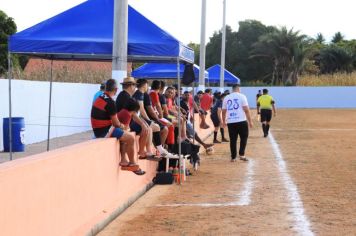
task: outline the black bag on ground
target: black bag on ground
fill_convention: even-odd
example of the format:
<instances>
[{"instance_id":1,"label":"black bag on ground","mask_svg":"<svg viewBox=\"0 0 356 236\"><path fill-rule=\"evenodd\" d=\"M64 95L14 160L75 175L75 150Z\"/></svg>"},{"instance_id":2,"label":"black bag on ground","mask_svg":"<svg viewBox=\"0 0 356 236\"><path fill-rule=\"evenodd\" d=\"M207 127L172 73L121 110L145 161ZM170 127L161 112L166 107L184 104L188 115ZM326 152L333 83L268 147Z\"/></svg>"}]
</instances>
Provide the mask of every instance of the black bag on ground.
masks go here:
<instances>
[{"instance_id":1,"label":"black bag on ground","mask_svg":"<svg viewBox=\"0 0 356 236\"><path fill-rule=\"evenodd\" d=\"M168 172L169 173L163 172L159 172L159 174L158 172L154 178L153 177L153 182L156 184L164 185L171 184L175 181L174 180L173 174Z\"/></svg>"}]
</instances>

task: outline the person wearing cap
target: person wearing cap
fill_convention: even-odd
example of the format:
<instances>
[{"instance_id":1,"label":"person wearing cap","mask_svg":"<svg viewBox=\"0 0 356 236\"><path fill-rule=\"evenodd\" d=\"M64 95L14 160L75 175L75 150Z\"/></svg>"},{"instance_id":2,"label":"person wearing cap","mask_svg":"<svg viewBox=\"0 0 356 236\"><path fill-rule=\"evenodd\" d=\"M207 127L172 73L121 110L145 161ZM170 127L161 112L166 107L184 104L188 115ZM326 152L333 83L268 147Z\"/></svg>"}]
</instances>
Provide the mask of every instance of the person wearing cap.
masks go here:
<instances>
[{"instance_id":1,"label":"person wearing cap","mask_svg":"<svg viewBox=\"0 0 356 236\"><path fill-rule=\"evenodd\" d=\"M222 110L222 118L223 126L228 128L229 135L230 139L230 143L231 161L235 163L237 156L237 140L240 136L240 141L239 154L240 160L247 161L249 160L245 156L245 151L249 134L249 128L253 127L249 108L247 99L244 94L240 93L240 89L239 84L235 84L232 88L233 92L226 96L223 101Z\"/></svg>"},{"instance_id":2,"label":"person wearing cap","mask_svg":"<svg viewBox=\"0 0 356 236\"><path fill-rule=\"evenodd\" d=\"M128 170L132 171L138 175L142 175L146 173L138 167L139 166L135 157L135 152L134 147L135 137L129 132L125 130L127 128L119 120L117 116L117 111L116 107L115 102L112 97L116 95L118 88L116 81L113 79L109 79L105 85L105 92L97 98L93 104L91 111L91 123L95 137L98 138L105 138L114 137L118 140L124 144L120 146L125 146L125 150L127 153L128 158L127 160L126 155L122 155L120 165L123 170Z\"/></svg>"},{"instance_id":3,"label":"person wearing cap","mask_svg":"<svg viewBox=\"0 0 356 236\"><path fill-rule=\"evenodd\" d=\"M101 83L100 88L100 90L96 92L93 98L92 104L93 103L94 103L97 98L104 93L105 89L105 83Z\"/></svg>"},{"instance_id":4,"label":"person wearing cap","mask_svg":"<svg viewBox=\"0 0 356 236\"><path fill-rule=\"evenodd\" d=\"M130 129L136 133L136 135L139 135L139 152L138 150L139 159L144 159L148 158L150 159L154 159L154 155L152 153L150 149L145 151L146 145L150 137L149 137L151 132L150 127L139 117L138 113L133 113L132 117L132 121L130 123ZM122 83L123 89L118 96L116 100L116 105L118 113L125 107L130 99L134 93L136 89L136 80L132 77L126 77Z\"/></svg>"},{"instance_id":5,"label":"person wearing cap","mask_svg":"<svg viewBox=\"0 0 356 236\"><path fill-rule=\"evenodd\" d=\"M262 129L264 134L264 138L268 136L270 126L270 122L272 118L272 110L275 117L276 115L276 111L274 98L268 94L268 89L263 89L263 95L259 96L259 97L257 101L257 112L260 116L260 120L262 124Z\"/></svg>"}]
</instances>

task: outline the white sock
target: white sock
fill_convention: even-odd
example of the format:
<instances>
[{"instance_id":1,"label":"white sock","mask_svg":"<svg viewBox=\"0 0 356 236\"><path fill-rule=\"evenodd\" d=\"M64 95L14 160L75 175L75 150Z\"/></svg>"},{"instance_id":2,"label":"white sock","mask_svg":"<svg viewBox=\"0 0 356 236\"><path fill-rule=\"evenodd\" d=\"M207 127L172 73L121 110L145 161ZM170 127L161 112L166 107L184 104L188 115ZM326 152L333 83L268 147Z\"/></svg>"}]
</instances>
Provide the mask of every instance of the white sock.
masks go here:
<instances>
[{"instance_id":1,"label":"white sock","mask_svg":"<svg viewBox=\"0 0 356 236\"><path fill-rule=\"evenodd\" d=\"M156 147L160 153L161 153L165 152L165 150L162 145L158 145L160 146L156 146Z\"/></svg>"}]
</instances>

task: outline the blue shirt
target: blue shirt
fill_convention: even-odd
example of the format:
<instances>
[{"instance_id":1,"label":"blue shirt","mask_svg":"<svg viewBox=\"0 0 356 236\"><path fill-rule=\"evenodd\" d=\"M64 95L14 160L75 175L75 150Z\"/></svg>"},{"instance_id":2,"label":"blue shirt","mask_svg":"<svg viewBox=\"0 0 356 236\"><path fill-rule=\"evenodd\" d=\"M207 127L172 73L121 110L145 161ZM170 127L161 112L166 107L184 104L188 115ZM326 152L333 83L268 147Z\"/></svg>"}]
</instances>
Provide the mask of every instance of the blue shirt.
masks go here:
<instances>
[{"instance_id":1,"label":"blue shirt","mask_svg":"<svg viewBox=\"0 0 356 236\"><path fill-rule=\"evenodd\" d=\"M223 103L222 99L217 99L215 103L211 109L211 115L214 116L218 116L218 108L222 108L222 103Z\"/></svg>"},{"instance_id":2,"label":"blue shirt","mask_svg":"<svg viewBox=\"0 0 356 236\"><path fill-rule=\"evenodd\" d=\"M94 96L92 104L93 103L94 105L95 100L101 95L103 94L103 91L99 90L101 91L98 91Z\"/></svg>"}]
</instances>

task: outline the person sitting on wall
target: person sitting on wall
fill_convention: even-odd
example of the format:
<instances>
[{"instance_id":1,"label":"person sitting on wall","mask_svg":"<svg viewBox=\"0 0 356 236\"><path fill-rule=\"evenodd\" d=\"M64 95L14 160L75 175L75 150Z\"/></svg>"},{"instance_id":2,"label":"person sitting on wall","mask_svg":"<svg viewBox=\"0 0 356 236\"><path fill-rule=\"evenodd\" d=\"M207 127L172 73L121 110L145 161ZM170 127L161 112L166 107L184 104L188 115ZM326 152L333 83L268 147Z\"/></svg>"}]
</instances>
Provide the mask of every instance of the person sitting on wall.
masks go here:
<instances>
[{"instance_id":1,"label":"person sitting on wall","mask_svg":"<svg viewBox=\"0 0 356 236\"><path fill-rule=\"evenodd\" d=\"M157 115L154 111L152 107L150 97L147 92L148 90L148 83L146 79L137 79L137 89L133 96L133 98L139 102L140 106L140 116L152 129L152 134L153 142L161 157L166 157L171 158L175 157L173 154L168 152L162 145L166 139L168 131L167 127L159 123L159 119ZM148 151L150 149L147 147Z\"/></svg>"},{"instance_id":2,"label":"person sitting on wall","mask_svg":"<svg viewBox=\"0 0 356 236\"><path fill-rule=\"evenodd\" d=\"M148 125L145 121L141 119L137 113L133 113L132 120L130 124L130 129L136 133L139 137L139 152L138 150L139 159L154 158L154 156L149 148L146 153L145 151L146 145L148 141L152 132L151 128ZM136 82L133 77L125 78L122 84L123 90L119 94L116 99L116 106L118 112L125 108L128 102L133 95L136 89Z\"/></svg>"},{"instance_id":3,"label":"person sitting on wall","mask_svg":"<svg viewBox=\"0 0 356 236\"><path fill-rule=\"evenodd\" d=\"M128 155L128 161L125 154L124 156L123 154L120 164L123 170L128 170L133 172L138 175L144 175L145 171L141 170L135 159L135 155L134 146L135 138L132 134L125 130L125 126L118 120L117 115L117 110L115 105L115 101L111 98L117 93L118 87L116 81L113 79L109 79L105 85L105 92L97 98L93 104L91 111L91 123L95 137L98 138L105 138L114 137L118 139L122 144L126 146L125 149Z\"/></svg>"},{"instance_id":4,"label":"person sitting on wall","mask_svg":"<svg viewBox=\"0 0 356 236\"><path fill-rule=\"evenodd\" d=\"M100 88L101 89L97 92L95 94L93 98L93 102L91 103L94 103L97 98L104 93L105 89L105 83L101 83Z\"/></svg>"}]
</instances>

